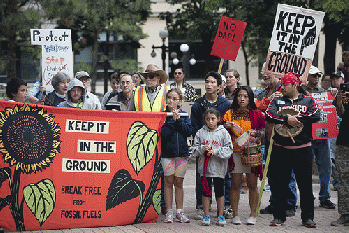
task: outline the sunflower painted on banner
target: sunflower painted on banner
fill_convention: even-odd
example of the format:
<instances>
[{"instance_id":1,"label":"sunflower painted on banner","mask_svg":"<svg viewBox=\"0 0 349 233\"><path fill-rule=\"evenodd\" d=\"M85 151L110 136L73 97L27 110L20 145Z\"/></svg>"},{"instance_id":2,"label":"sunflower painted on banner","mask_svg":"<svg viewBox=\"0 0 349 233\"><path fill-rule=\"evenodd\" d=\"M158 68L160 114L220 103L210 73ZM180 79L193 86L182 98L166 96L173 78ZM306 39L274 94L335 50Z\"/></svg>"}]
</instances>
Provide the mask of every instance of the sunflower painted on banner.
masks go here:
<instances>
[{"instance_id":1,"label":"sunflower painted on banner","mask_svg":"<svg viewBox=\"0 0 349 233\"><path fill-rule=\"evenodd\" d=\"M0 188L6 180L9 180L9 187L12 193L5 198L0 198L0 211L8 205L15 221L17 230L24 231L25 229L23 213L23 205L25 201L30 210L35 216L42 226L54 209L56 197L55 188L51 179L44 179L34 184L30 184L23 188L23 198L19 204L19 196L20 177L21 173L30 174L38 172L43 170L50 166L56 156L60 151L60 128L58 124L54 122L54 117L39 107L26 105L17 105L13 108L6 108L0 112L0 152L5 162L9 164L9 167L0 168ZM11 167L14 167L13 177L11 179L12 171Z\"/></svg>"}]
</instances>

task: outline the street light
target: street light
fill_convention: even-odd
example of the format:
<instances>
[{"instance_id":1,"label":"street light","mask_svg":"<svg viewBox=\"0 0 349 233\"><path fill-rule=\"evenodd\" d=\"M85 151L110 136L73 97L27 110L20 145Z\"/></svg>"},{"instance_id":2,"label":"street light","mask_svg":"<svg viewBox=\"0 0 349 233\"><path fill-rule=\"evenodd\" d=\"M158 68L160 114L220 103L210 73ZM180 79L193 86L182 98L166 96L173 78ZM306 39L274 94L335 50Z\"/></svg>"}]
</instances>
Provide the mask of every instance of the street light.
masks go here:
<instances>
[{"instance_id":1,"label":"street light","mask_svg":"<svg viewBox=\"0 0 349 233\"><path fill-rule=\"evenodd\" d=\"M168 51L168 47L165 45L165 41L168 36L168 31L166 29L162 29L159 33L160 38L161 38L163 43L162 46L156 46L152 45L152 50L151 55L153 58L157 56L156 55L155 49L161 48L159 49L163 50L161 52L161 56L163 69L165 72L166 64L166 52Z\"/></svg>"},{"instance_id":2,"label":"street light","mask_svg":"<svg viewBox=\"0 0 349 233\"><path fill-rule=\"evenodd\" d=\"M188 53L189 49L189 45L185 44L181 44L180 47L180 51L183 53L182 62L183 67L183 71L189 79L190 74L189 69L189 64L191 65L195 65L196 63L196 59L195 61L194 55L191 55L191 59L189 61ZM171 54L171 58L173 58L172 63L174 65L178 65L179 61L178 57L177 59L177 54L176 52L172 52Z\"/></svg>"}]
</instances>

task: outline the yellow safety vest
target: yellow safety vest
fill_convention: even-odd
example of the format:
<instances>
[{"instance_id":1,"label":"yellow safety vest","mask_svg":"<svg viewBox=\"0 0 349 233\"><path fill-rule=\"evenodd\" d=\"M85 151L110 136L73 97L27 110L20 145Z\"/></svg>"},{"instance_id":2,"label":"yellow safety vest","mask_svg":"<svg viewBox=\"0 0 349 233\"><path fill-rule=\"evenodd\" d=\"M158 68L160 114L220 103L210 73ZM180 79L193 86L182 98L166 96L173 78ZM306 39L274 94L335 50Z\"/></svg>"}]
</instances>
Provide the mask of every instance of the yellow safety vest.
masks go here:
<instances>
[{"instance_id":1,"label":"yellow safety vest","mask_svg":"<svg viewBox=\"0 0 349 233\"><path fill-rule=\"evenodd\" d=\"M162 85L154 101L152 106L151 106L144 86L138 86L135 92L134 98L134 102L136 110L137 111L154 112L158 112L163 111L165 110L166 102L166 97L167 87Z\"/></svg>"}]
</instances>

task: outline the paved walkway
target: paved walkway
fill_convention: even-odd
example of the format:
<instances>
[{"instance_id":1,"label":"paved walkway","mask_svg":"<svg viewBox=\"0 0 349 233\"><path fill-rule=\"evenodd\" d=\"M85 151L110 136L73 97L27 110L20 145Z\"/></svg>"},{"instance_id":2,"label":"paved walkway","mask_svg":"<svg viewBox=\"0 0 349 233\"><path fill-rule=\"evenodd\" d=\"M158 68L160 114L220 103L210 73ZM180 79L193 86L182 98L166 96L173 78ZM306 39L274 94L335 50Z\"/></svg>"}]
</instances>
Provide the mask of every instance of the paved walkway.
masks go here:
<instances>
[{"instance_id":1,"label":"paved walkway","mask_svg":"<svg viewBox=\"0 0 349 233\"><path fill-rule=\"evenodd\" d=\"M200 226L201 221L194 220L193 217L195 213L195 164L189 164L189 168L184 181L185 198L184 202L185 210L191 220L191 223L187 224L175 222L171 224L167 224L163 223L164 215L160 215L158 221L154 223L146 223L123 226L94 228L87 228L56 230L44 231L31 231L36 233L40 232L47 233L106 233L113 232L142 233L146 232L153 233L170 233L193 232L197 233L210 232L232 232L236 233L243 232L331 232L329 233L338 232L349 233L349 227L334 227L330 226L330 222L336 220L339 216L337 209L333 210L328 210L323 208L319 208L319 201L315 200L315 220L317 224L317 229L307 229L301 225L300 210L298 209L295 217L288 218L285 225L280 227L270 227L269 223L272 219L272 215L259 215L257 219L257 225L251 226L244 224L249 216L248 194L242 194L239 206L239 214L243 224L238 226L233 225L228 219L226 227L220 227L216 225L206 226ZM264 192L261 208L263 208L268 205L269 196L270 192ZM313 188L315 196L317 196L320 187L315 176ZM216 203L212 204L213 209L210 214L216 222ZM331 191L332 198L330 199L335 203L337 203L337 194L335 191Z\"/></svg>"}]
</instances>

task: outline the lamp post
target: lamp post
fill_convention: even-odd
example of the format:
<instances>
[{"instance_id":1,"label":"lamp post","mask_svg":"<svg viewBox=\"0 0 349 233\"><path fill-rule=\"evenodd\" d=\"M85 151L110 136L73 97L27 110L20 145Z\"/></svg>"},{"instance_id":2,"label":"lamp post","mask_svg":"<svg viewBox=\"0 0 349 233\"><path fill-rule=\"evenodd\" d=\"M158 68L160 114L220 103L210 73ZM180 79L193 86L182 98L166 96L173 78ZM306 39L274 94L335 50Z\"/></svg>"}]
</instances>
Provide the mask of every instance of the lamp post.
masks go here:
<instances>
[{"instance_id":1,"label":"lamp post","mask_svg":"<svg viewBox=\"0 0 349 233\"><path fill-rule=\"evenodd\" d=\"M161 38L163 43L162 46L156 46L152 45L152 49L151 56L154 58L156 55L155 49L161 49L161 53L162 65L163 70L166 71L166 52L168 51L168 47L165 45L165 41L168 36L168 31L166 29L162 29L159 33L160 38Z\"/></svg>"},{"instance_id":2,"label":"lamp post","mask_svg":"<svg viewBox=\"0 0 349 233\"><path fill-rule=\"evenodd\" d=\"M196 63L196 61L193 55L191 55L191 59L189 61L189 45L185 44L181 44L180 46L180 50L183 54L182 61L183 71L188 79L190 77L190 73L189 64L191 65L195 65ZM171 52L171 57L173 58L172 62L175 66L176 65L179 63L179 59L177 57L177 53L173 52L172 54Z\"/></svg>"}]
</instances>

